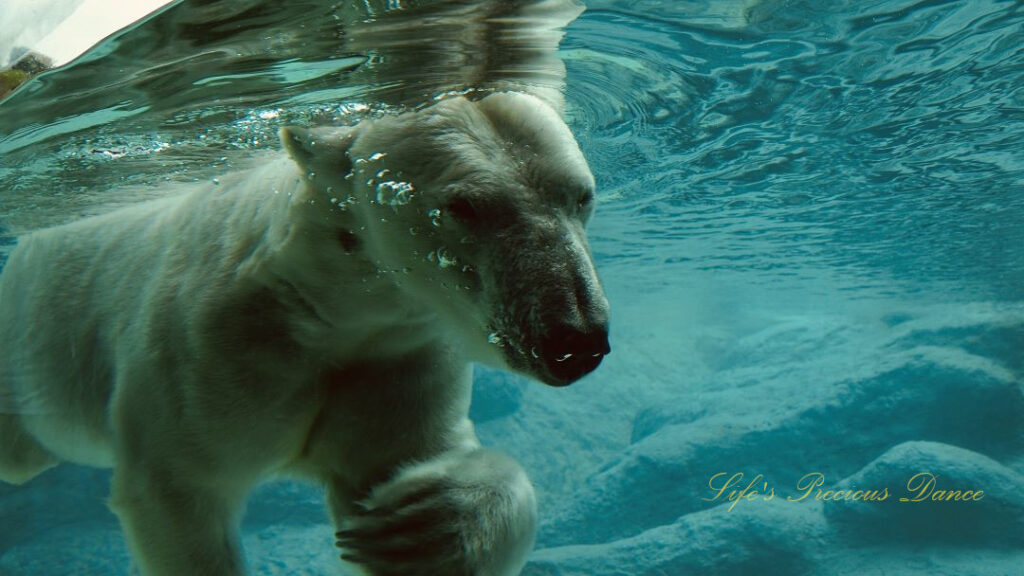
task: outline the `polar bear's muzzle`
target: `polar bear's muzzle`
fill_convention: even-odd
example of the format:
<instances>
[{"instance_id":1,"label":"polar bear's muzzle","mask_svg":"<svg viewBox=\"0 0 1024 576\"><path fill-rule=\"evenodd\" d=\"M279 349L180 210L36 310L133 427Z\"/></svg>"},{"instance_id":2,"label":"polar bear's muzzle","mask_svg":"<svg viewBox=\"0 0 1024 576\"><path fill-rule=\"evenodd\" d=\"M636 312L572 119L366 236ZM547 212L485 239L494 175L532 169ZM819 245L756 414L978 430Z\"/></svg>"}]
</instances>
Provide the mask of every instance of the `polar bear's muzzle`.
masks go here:
<instances>
[{"instance_id":1,"label":"polar bear's muzzle","mask_svg":"<svg viewBox=\"0 0 1024 576\"><path fill-rule=\"evenodd\" d=\"M524 324L519 324L519 329L507 332L521 337L518 343L504 348L505 358L509 367L533 377L551 386L561 387L571 384L596 369L610 350L606 304L593 306L581 316L578 311L587 307L567 306L552 306L549 300L547 306L541 305L541 309L533 311L539 315L527 315L534 318L541 317L532 330Z\"/></svg>"},{"instance_id":2,"label":"polar bear's muzzle","mask_svg":"<svg viewBox=\"0 0 1024 576\"><path fill-rule=\"evenodd\" d=\"M545 379L548 384L562 386L570 384L597 368L605 356L610 353L607 324L602 324L586 330L566 324L557 325L550 329L541 346L541 356L552 379Z\"/></svg>"},{"instance_id":3,"label":"polar bear's muzzle","mask_svg":"<svg viewBox=\"0 0 1024 576\"><path fill-rule=\"evenodd\" d=\"M536 257L517 260L511 253L498 261L512 264L505 267L502 285L506 287L503 300L511 305L508 325L514 326L519 346L506 347L505 354L509 364L552 386L566 386L595 370L610 352L608 304L581 231L575 233L553 226L546 234L533 229L534 245L524 251ZM529 237L524 231L519 237Z\"/></svg>"}]
</instances>

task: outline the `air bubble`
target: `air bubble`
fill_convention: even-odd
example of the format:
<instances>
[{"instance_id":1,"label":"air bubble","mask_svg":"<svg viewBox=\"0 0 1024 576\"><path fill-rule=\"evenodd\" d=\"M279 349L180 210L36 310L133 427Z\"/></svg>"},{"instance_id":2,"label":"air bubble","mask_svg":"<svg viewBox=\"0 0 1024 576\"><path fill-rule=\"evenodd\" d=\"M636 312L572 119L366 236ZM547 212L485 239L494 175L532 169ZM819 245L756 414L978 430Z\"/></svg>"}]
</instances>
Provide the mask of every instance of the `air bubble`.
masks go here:
<instances>
[{"instance_id":1,"label":"air bubble","mask_svg":"<svg viewBox=\"0 0 1024 576\"><path fill-rule=\"evenodd\" d=\"M572 353L567 353L555 359L557 363L558 362L564 362L570 359L573 355Z\"/></svg>"},{"instance_id":2,"label":"air bubble","mask_svg":"<svg viewBox=\"0 0 1024 576\"><path fill-rule=\"evenodd\" d=\"M436 249L436 255L437 263L439 268L447 268L457 264L457 258L451 254L450 250L444 247Z\"/></svg>"},{"instance_id":3,"label":"air bubble","mask_svg":"<svg viewBox=\"0 0 1024 576\"><path fill-rule=\"evenodd\" d=\"M439 227L441 226L441 218L442 214L440 209L433 209L428 212L428 217L432 226Z\"/></svg>"},{"instance_id":4,"label":"air bubble","mask_svg":"<svg viewBox=\"0 0 1024 576\"><path fill-rule=\"evenodd\" d=\"M383 205L388 205L394 208L408 204L412 199L415 188L408 182L390 180L381 183L377 185L376 201Z\"/></svg>"}]
</instances>

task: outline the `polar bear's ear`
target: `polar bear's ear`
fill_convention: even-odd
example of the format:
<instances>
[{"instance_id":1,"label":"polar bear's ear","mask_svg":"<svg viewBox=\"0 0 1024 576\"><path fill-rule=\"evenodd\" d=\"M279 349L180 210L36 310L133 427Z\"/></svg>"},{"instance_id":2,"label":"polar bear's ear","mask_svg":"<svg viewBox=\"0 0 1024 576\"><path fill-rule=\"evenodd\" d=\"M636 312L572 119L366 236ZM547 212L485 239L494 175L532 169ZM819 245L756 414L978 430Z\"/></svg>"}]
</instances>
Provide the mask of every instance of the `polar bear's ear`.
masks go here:
<instances>
[{"instance_id":1,"label":"polar bear's ear","mask_svg":"<svg viewBox=\"0 0 1024 576\"><path fill-rule=\"evenodd\" d=\"M329 165L335 169L340 169L347 173L350 168L351 162L347 153L355 137L357 131L356 127L333 127L305 128L293 126L287 126L280 129L280 137L285 150L299 166L309 169L315 166Z\"/></svg>"}]
</instances>

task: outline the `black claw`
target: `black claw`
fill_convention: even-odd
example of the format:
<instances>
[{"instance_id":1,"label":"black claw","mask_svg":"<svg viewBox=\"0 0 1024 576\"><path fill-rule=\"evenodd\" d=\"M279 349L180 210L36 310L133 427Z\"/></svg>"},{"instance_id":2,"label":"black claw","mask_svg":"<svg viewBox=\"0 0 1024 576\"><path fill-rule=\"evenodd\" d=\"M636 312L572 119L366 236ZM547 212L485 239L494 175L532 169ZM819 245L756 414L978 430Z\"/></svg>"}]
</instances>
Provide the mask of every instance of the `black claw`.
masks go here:
<instances>
[{"instance_id":1,"label":"black claw","mask_svg":"<svg viewBox=\"0 0 1024 576\"><path fill-rule=\"evenodd\" d=\"M364 564L368 562L367 559L357 555L349 553L344 553L340 556L343 561L359 564Z\"/></svg>"},{"instance_id":2,"label":"black claw","mask_svg":"<svg viewBox=\"0 0 1024 576\"><path fill-rule=\"evenodd\" d=\"M359 564L379 576L418 574L442 574L455 573L447 568L437 571L432 568L441 568L439 561L446 564L460 555L458 510L450 500L439 494L438 485L428 485L412 491L391 504L370 508L366 503L359 503L353 526L335 532L336 546L342 549L341 559Z\"/></svg>"}]
</instances>

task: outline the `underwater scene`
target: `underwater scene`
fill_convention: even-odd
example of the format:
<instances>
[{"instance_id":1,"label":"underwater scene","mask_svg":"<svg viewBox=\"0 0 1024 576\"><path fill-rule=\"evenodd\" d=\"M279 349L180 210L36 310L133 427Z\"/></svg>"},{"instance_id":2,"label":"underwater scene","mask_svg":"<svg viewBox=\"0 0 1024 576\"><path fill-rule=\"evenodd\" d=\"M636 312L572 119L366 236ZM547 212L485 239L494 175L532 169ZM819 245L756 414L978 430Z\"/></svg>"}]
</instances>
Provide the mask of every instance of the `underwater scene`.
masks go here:
<instances>
[{"instance_id":1,"label":"underwater scene","mask_svg":"<svg viewBox=\"0 0 1024 576\"><path fill-rule=\"evenodd\" d=\"M306 0L0 1L0 480L0 576L141 574L655 576L1024 575L1024 4L1016 0ZM306 395L281 391L304 378L318 385ZM239 285L271 276L266 289Z\"/></svg>"}]
</instances>

